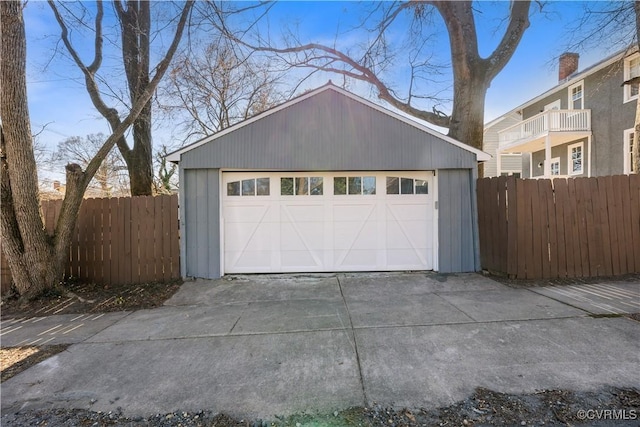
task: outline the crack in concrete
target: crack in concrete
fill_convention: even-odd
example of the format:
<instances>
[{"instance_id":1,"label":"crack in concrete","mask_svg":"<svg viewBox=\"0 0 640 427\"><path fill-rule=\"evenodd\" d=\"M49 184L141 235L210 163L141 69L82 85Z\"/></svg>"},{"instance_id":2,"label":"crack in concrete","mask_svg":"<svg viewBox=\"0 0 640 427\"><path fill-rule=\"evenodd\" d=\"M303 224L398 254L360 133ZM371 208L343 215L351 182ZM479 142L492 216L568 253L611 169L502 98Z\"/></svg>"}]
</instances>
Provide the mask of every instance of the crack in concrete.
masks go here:
<instances>
[{"instance_id":1,"label":"crack in concrete","mask_svg":"<svg viewBox=\"0 0 640 427\"><path fill-rule=\"evenodd\" d=\"M356 334L351 315L343 290L339 275L336 275L336 279L349 321L351 332L353 336L353 346L356 356L356 360L363 399L363 405L366 407L368 404L368 400L365 388L361 362L358 347Z\"/></svg>"}]
</instances>

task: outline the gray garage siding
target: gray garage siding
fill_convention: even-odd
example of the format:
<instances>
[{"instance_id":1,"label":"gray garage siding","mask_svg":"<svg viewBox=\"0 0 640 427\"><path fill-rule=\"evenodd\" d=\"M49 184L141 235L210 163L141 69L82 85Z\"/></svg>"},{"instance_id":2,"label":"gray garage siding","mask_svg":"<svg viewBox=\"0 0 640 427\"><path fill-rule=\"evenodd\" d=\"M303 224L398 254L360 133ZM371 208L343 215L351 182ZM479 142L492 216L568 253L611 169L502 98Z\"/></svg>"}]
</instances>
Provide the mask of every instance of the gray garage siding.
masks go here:
<instances>
[{"instance_id":1,"label":"gray garage siding","mask_svg":"<svg viewBox=\"0 0 640 427\"><path fill-rule=\"evenodd\" d=\"M181 239L182 250L181 257L184 268L183 277L220 278L220 231L219 214L220 210L219 201L219 171L215 169L190 169L182 171L180 179L181 201L181 226L186 238Z\"/></svg>"},{"instance_id":2,"label":"gray garage siding","mask_svg":"<svg viewBox=\"0 0 640 427\"><path fill-rule=\"evenodd\" d=\"M474 168L477 160L475 154L355 100L331 90L327 90L312 97L246 125L182 154L180 164L181 169L200 168L219 168L253 170L313 170L322 171L345 170L433 170L441 168L464 169Z\"/></svg>"},{"instance_id":3,"label":"gray garage siding","mask_svg":"<svg viewBox=\"0 0 640 427\"><path fill-rule=\"evenodd\" d=\"M479 258L477 237L477 228L475 190L475 181L472 170L438 170L438 197L439 201L438 226L439 233L438 237L439 245L438 257L439 261L439 272L443 273L456 272L469 272L479 270Z\"/></svg>"}]
</instances>

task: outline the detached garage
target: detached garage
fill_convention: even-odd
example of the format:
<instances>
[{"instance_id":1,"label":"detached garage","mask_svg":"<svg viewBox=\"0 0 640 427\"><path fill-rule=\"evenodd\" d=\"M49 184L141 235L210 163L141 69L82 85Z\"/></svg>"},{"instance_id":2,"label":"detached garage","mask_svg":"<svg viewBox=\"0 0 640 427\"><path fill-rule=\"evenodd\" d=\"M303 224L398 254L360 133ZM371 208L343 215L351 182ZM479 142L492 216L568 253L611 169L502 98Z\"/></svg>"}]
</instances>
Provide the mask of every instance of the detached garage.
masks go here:
<instances>
[{"instance_id":1,"label":"detached garage","mask_svg":"<svg viewBox=\"0 0 640 427\"><path fill-rule=\"evenodd\" d=\"M186 277L217 278L225 274L244 273L424 270L447 272L477 271L479 263L475 192L478 161L488 160L489 155L434 131L412 120L381 107L329 83L250 119L170 154L168 160L179 163L180 176L182 275Z\"/></svg>"}]
</instances>

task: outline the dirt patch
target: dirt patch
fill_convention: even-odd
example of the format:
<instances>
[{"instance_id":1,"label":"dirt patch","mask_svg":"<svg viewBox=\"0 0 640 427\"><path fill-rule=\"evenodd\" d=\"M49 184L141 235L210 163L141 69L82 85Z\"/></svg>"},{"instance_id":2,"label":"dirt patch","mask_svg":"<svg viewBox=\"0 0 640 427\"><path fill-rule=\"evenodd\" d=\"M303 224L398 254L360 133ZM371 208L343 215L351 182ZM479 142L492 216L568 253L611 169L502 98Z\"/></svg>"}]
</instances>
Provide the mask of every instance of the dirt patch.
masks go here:
<instances>
[{"instance_id":1,"label":"dirt patch","mask_svg":"<svg viewBox=\"0 0 640 427\"><path fill-rule=\"evenodd\" d=\"M149 283L137 285L119 286L109 286L90 284L68 283L53 291L49 291L38 298L26 303L11 295L3 298L1 308L2 319L17 318L28 318L38 316L47 316L57 314L78 314L120 311L130 311L151 308L160 306L176 292L182 284L181 280L163 283ZM34 365L66 349L69 345L52 345L48 346L8 347L0 349L1 383Z\"/></svg>"},{"instance_id":2,"label":"dirt patch","mask_svg":"<svg viewBox=\"0 0 640 427\"><path fill-rule=\"evenodd\" d=\"M55 409L3 415L2 424L9 426L27 425L104 426L197 426L220 427L265 427L269 426L286 427L341 427L352 426L369 427L468 426L536 426L548 425L561 426L636 426L640 415L640 392L636 389L608 388L591 392L574 392L566 390L543 390L536 393L515 395L505 394L479 387L471 396L450 406L431 409L394 409L379 405L365 408L357 407L326 414L301 413L286 417L277 417L273 420L250 420L234 418L223 414L214 414L209 411L158 414L147 417L128 418L117 412L107 413L73 409Z\"/></svg>"},{"instance_id":3,"label":"dirt patch","mask_svg":"<svg viewBox=\"0 0 640 427\"><path fill-rule=\"evenodd\" d=\"M50 357L65 350L70 345L66 345L32 346L16 347L0 348L0 383L9 379L30 367L45 360Z\"/></svg>"},{"instance_id":4,"label":"dirt patch","mask_svg":"<svg viewBox=\"0 0 640 427\"><path fill-rule=\"evenodd\" d=\"M14 295L3 297L1 306L2 314L2 319L17 317L25 318L39 316L47 316L57 314L73 314L101 312L128 311L151 308L160 306L176 292L182 283L182 279L163 283L148 283L136 285L116 286L73 283L66 283L57 289L49 291L38 298L27 303L22 302Z\"/></svg>"}]
</instances>

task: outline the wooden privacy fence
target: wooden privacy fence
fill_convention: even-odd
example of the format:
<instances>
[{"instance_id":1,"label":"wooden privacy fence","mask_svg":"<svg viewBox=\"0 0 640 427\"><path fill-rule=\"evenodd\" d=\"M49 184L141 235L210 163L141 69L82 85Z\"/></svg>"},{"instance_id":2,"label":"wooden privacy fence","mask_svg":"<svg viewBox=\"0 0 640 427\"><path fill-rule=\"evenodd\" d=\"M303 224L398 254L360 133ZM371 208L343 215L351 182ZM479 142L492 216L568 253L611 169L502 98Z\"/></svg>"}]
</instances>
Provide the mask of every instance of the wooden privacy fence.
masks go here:
<instances>
[{"instance_id":1,"label":"wooden privacy fence","mask_svg":"<svg viewBox=\"0 0 640 427\"><path fill-rule=\"evenodd\" d=\"M481 262L484 269L515 278L537 279L542 278L562 278L615 275L640 272L640 175L549 180L519 179L512 177L486 178L478 180L477 191Z\"/></svg>"},{"instance_id":2,"label":"wooden privacy fence","mask_svg":"<svg viewBox=\"0 0 640 427\"><path fill-rule=\"evenodd\" d=\"M162 195L119 198L97 198L84 200L79 213L77 224L69 250L69 260L66 270L66 276L77 278L84 282L121 285L158 281L164 281L180 277L179 258L178 195ZM42 209L47 232L52 233L60 212L62 200L42 201ZM10 288L11 277L7 261L2 253L1 268L2 293Z\"/></svg>"}]
</instances>

